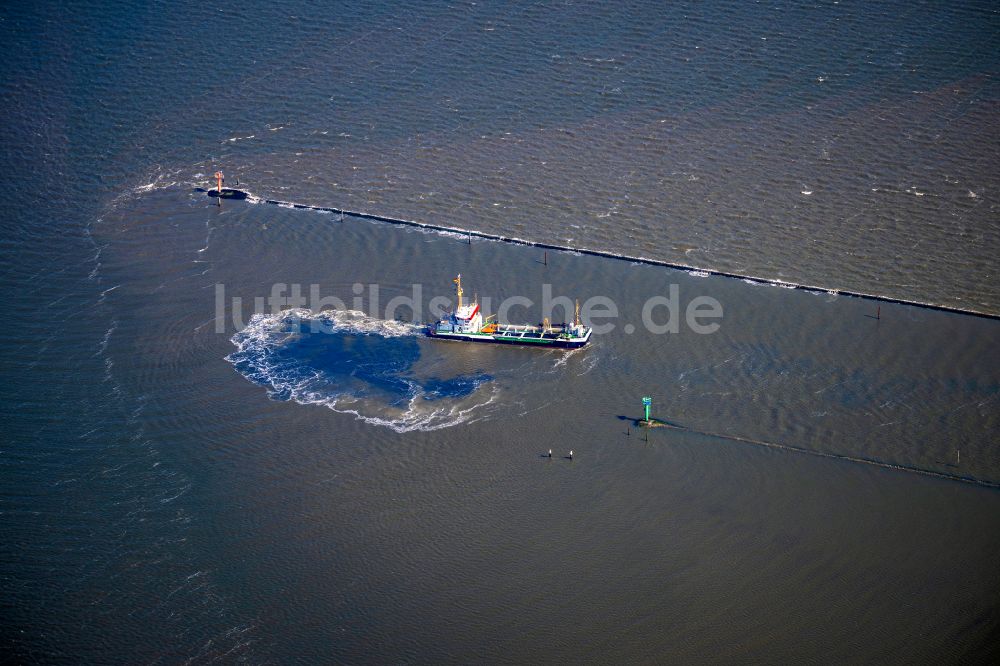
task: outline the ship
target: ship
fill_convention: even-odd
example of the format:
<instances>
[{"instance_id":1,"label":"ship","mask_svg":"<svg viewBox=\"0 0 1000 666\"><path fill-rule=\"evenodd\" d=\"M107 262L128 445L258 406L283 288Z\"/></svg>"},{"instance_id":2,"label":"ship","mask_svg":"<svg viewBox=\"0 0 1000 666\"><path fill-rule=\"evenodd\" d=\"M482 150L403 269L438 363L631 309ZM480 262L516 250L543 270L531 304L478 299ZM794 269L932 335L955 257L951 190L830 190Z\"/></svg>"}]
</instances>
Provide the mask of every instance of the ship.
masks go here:
<instances>
[{"instance_id":1,"label":"ship","mask_svg":"<svg viewBox=\"0 0 1000 666\"><path fill-rule=\"evenodd\" d=\"M495 314L484 317L476 298L470 303L463 303L463 292L460 273L453 281L456 285L457 307L452 313L428 327L427 332L430 337L458 341L524 345L553 348L580 348L588 343L593 330L581 323L579 313L579 302L576 303L574 323L570 324L564 323L552 325L546 318L540 325L524 325L506 324L495 321Z\"/></svg>"}]
</instances>

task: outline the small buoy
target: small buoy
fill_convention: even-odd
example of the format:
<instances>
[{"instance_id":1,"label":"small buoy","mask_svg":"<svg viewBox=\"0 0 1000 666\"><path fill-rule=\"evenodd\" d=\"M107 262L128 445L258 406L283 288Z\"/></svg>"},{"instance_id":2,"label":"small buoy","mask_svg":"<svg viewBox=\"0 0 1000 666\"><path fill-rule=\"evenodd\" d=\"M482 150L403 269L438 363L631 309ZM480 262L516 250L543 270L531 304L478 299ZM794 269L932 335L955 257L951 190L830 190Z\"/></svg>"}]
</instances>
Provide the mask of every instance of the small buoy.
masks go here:
<instances>
[{"instance_id":1,"label":"small buoy","mask_svg":"<svg viewBox=\"0 0 1000 666\"><path fill-rule=\"evenodd\" d=\"M552 458L552 451L553 450L549 449L547 455L548 458Z\"/></svg>"},{"instance_id":2,"label":"small buoy","mask_svg":"<svg viewBox=\"0 0 1000 666\"><path fill-rule=\"evenodd\" d=\"M573 459L573 452L574 451L570 450L568 456L569 459Z\"/></svg>"}]
</instances>

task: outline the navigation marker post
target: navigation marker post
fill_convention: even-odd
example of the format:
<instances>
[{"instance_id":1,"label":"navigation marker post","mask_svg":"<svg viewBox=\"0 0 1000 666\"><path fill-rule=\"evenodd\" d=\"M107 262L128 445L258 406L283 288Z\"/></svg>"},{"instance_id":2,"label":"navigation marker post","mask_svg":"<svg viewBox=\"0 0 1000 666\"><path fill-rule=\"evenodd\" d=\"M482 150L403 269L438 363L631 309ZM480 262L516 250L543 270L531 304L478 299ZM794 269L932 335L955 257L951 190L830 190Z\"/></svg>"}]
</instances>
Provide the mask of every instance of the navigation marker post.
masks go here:
<instances>
[{"instance_id":1,"label":"navigation marker post","mask_svg":"<svg viewBox=\"0 0 1000 666\"><path fill-rule=\"evenodd\" d=\"M652 402L652 398L647 396L642 398L643 403L645 412L645 417L644 422L648 425L650 422L650 410Z\"/></svg>"},{"instance_id":2,"label":"navigation marker post","mask_svg":"<svg viewBox=\"0 0 1000 666\"><path fill-rule=\"evenodd\" d=\"M216 171L214 175L217 181L217 193L218 199L217 204L221 207L222 191L222 185L224 178L224 174L220 171Z\"/></svg>"}]
</instances>

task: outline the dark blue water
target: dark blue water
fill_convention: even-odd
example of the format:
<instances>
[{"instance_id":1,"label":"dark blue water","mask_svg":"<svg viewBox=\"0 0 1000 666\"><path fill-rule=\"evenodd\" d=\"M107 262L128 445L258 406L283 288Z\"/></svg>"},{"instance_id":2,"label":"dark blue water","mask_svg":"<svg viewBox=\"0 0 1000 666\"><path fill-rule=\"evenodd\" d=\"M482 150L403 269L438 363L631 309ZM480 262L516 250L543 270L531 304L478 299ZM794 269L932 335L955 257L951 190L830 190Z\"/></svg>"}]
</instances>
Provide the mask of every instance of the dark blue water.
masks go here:
<instances>
[{"instance_id":1,"label":"dark blue water","mask_svg":"<svg viewBox=\"0 0 1000 666\"><path fill-rule=\"evenodd\" d=\"M997 314L1000 16L992 3L633 3L432 4L354 6L17 4L0 8L0 172L5 200L0 272L8 309L1 340L0 641L13 663L342 662L986 661L997 653L999 364L997 321L898 305L837 296L842 289ZM483 297L536 296L543 282L569 297L610 296L633 325L645 300L678 283L685 298L711 294L727 313L716 335L611 332L572 354L436 343L378 311L347 317L324 333L269 315L215 332L216 284L248 305L278 282L317 285L349 304L354 284L380 284L385 301L423 283L428 297L445 293L460 270ZM216 169L258 194L812 285L830 291L802 292L564 253L540 261L536 251L239 202L217 205L199 192ZM645 394L672 428L627 432ZM537 322L544 313L528 307L517 318Z\"/></svg>"},{"instance_id":2,"label":"dark blue water","mask_svg":"<svg viewBox=\"0 0 1000 666\"><path fill-rule=\"evenodd\" d=\"M269 396L275 399L322 405L354 415L371 424L387 425L402 431L448 427L462 422L477 406L474 402L462 410L461 405L482 385L495 379L484 372L453 376L419 376L414 367L422 356L417 340L424 330L420 326L371 318L358 311L337 312L319 317L308 311L293 311L287 316L275 318L258 315L232 338L238 350L226 358L240 374L269 389Z\"/></svg>"}]
</instances>

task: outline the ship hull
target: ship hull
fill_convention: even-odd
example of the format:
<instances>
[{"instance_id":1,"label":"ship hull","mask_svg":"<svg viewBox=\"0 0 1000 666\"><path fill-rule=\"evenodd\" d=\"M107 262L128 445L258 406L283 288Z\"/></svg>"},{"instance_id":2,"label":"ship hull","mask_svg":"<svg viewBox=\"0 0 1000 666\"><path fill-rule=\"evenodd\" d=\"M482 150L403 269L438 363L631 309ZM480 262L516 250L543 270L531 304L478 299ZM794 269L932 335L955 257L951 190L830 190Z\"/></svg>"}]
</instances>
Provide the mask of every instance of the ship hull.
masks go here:
<instances>
[{"instance_id":1,"label":"ship hull","mask_svg":"<svg viewBox=\"0 0 1000 666\"><path fill-rule=\"evenodd\" d=\"M514 345L531 347L573 349L585 346L589 342L590 334L583 338L543 338L502 336L483 334L474 334L443 332L437 332L432 329L427 332L428 336L438 339L465 342Z\"/></svg>"}]
</instances>

